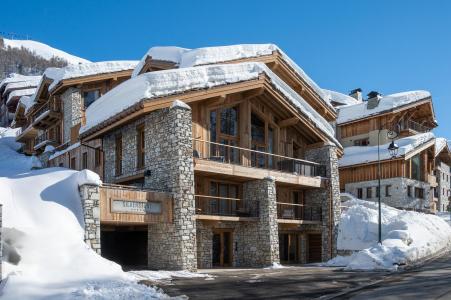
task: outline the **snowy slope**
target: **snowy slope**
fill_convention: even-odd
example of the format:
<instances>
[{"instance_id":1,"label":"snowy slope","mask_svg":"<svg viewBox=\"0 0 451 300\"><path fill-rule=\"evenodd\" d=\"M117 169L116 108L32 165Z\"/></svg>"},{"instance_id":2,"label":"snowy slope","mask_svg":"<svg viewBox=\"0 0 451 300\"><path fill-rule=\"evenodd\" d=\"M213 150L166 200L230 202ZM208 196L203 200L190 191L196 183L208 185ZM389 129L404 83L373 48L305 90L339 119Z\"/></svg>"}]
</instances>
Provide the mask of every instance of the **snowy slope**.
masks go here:
<instances>
[{"instance_id":1,"label":"snowy slope","mask_svg":"<svg viewBox=\"0 0 451 300\"><path fill-rule=\"evenodd\" d=\"M90 249L83 241L83 224L81 203L78 194L78 185L80 181L95 180L94 173L78 172L61 168L53 168L30 171L31 158L17 153L19 144L15 143L15 130L0 128L0 193L3 206L3 232L5 240L3 259L12 263L5 262L3 276L9 276L3 291L2 299L154 299L167 297L153 288L137 284L135 279L121 270L120 266L103 258ZM12 264L16 253L21 258L17 265Z\"/></svg>"},{"instance_id":2,"label":"snowy slope","mask_svg":"<svg viewBox=\"0 0 451 300\"><path fill-rule=\"evenodd\" d=\"M52 47L43 43L31 40L12 40L4 38L3 39L5 47L18 48L24 48L49 61L52 57L56 57L66 61L71 64L87 63L91 61L75 56L61 50Z\"/></svg>"},{"instance_id":3,"label":"snowy slope","mask_svg":"<svg viewBox=\"0 0 451 300\"><path fill-rule=\"evenodd\" d=\"M328 262L328 265L345 266L350 269L377 269L396 270L399 265L412 263L439 253L451 247L451 226L438 216L409 211L405 211L382 205L382 245L377 245L378 233L378 207L376 203L357 199L348 194L345 195L352 199L342 203L345 208L340 220L337 248L341 250L361 250L348 257L339 256Z\"/></svg>"}]
</instances>

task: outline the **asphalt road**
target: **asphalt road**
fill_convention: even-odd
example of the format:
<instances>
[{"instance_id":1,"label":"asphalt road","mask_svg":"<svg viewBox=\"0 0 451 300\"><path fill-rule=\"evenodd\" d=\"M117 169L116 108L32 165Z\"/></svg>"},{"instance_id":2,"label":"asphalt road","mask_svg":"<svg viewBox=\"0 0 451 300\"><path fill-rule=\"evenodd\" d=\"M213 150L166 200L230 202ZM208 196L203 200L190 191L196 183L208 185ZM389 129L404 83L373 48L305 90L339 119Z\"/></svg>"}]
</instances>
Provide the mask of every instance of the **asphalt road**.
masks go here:
<instances>
[{"instance_id":1,"label":"asphalt road","mask_svg":"<svg viewBox=\"0 0 451 300\"><path fill-rule=\"evenodd\" d=\"M451 253L446 256L429 262L421 267L406 271L393 273L377 272L348 272L335 268L313 267L294 267L278 269L217 269L204 271L215 278L176 278L171 282L159 286L167 293L172 296L186 295L191 299L312 299L318 298L323 299L451 299Z\"/></svg>"}]
</instances>

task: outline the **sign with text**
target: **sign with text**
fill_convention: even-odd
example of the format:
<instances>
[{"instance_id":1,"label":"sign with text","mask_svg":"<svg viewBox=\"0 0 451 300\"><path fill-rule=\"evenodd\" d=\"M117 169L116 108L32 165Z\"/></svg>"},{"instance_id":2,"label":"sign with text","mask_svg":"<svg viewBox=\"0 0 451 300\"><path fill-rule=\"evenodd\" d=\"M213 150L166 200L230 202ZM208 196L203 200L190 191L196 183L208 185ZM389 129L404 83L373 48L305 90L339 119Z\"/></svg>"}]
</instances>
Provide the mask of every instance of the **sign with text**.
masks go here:
<instances>
[{"instance_id":1,"label":"sign with text","mask_svg":"<svg viewBox=\"0 0 451 300\"><path fill-rule=\"evenodd\" d=\"M161 214L162 210L162 202L148 202L128 200L112 200L111 207L111 212L118 213L123 213L146 214Z\"/></svg>"}]
</instances>

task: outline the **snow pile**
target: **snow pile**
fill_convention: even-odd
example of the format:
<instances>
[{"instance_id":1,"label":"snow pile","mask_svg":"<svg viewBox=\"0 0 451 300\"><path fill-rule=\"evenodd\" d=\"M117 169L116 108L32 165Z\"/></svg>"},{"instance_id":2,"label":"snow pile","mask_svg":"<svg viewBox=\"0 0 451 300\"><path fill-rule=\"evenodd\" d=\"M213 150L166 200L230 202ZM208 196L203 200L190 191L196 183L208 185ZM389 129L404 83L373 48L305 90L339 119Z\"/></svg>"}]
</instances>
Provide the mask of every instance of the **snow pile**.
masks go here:
<instances>
[{"instance_id":1,"label":"snow pile","mask_svg":"<svg viewBox=\"0 0 451 300\"><path fill-rule=\"evenodd\" d=\"M137 66L138 61L107 61L103 62L89 63L75 65L71 65L61 68L48 68L43 75L54 80L49 87L49 92L55 87L63 80L88 76L111 73L116 72L129 70L133 70Z\"/></svg>"},{"instance_id":2,"label":"snow pile","mask_svg":"<svg viewBox=\"0 0 451 300\"><path fill-rule=\"evenodd\" d=\"M343 157L339 161L339 166L342 167L359 164L377 161L378 157L378 146L352 146L344 148L344 153ZM402 157L418 147L423 145L435 138L434 134L431 131L426 133L418 134L413 136L402 138L394 142L399 146L398 153L396 158ZM389 143L380 146L380 160L387 160L392 158L390 153L388 149Z\"/></svg>"},{"instance_id":3,"label":"snow pile","mask_svg":"<svg viewBox=\"0 0 451 300\"><path fill-rule=\"evenodd\" d=\"M339 228L337 248L341 250L360 250L348 257L339 256L328 262L328 266L345 266L349 269L359 269L370 270L375 269L396 270L399 265L410 264L448 249L451 245L451 227L438 216L409 211L399 210L382 204L382 245L377 244L378 234L378 203L353 198L343 203L345 209L342 214Z\"/></svg>"},{"instance_id":4,"label":"snow pile","mask_svg":"<svg viewBox=\"0 0 451 300\"><path fill-rule=\"evenodd\" d=\"M29 88L31 89L27 89L15 90L10 93L6 102L6 104L8 104L10 103L12 99L23 96L29 96L35 93L36 89L37 88Z\"/></svg>"},{"instance_id":5,"label":"snow pile","mask_svg":"<svg viewBox=\"0 0 451 300\"><path fill-rule=\"evenodd\" d=\"M379 101L378 106L372 109L367 109L367 101L362 102L357 104L340 107L338 113L337 124L340 124L365 118L385 112L394 110L403 106L431 98L431 94L427 91L418 90L420 91L412 91L404 92L383 96Z\"/></svg>"},{"instance_id":6,"label":"snow pile","mask_svg":"<svg viewBox=\"0 0 451 300\"><path fill-rule=\"evenodd\" d=\"M235 83L253 80L257 80L260 74L265 73L270 79L274 87L280 91L299 111L309 119L324 133L334 142L339 145L332 126L298 94L276 75L263 63L250 62L246 63L219 65L210 65L197 67L176 69L146 73L130 79L110 91L101 97L86 109L86 124L80 129L80 133L84 133L119 113L139 103L143 100L150 101L157 98L186 92L191 90L208 89L219 86Z\"/></svg>"},{"instance_id":7,"label":"snow pile","mask_svg":"<svg viewBox=\"0 0 451 300\"><path fill-rule=\"evenodd\" d=\"M19 144L15 142L15 130L0 128L0 192L3 209L4 261L3 276L8 276L1 299L154 299L166 297L160 291L138 284L122 271L120 266L103 258L90 249L83 241L84 236L82 210L77 184L88 182L98 182L98 178L90 172L78 172L61 168L52 168L29 171L32 166L31 158L18 153Z\"/></svg>"},{"instance_id":8,"label":"snow pile","mask_svg":"<svg viewBox=\"0 0 451 300\"><path fill-rule=\"evenodd\" d=\"M187 271L162 271L140 270L134 271L128 271L127 273L134 281L148 280L156 282L162 282L169 281L173 278L205 278L209 280L213 279L214 277L208 274L202 273L195 273Z\"/></svg>"},{"instance_id":9,"label":"snow pile","mask_svg":"<svg viewBox=\"0 0 451 300\"><path fill-rule=\"evenodd\" d=\"M303 69L299 66L275 44L241 44L237 45L197 48L198 49L188 49L176 47L155 47L151 48L138 65L132 76L137 76L140 72L145 63L146 58L150 55L153 59L162 60L168 60L177 64L182 68L199 66L213 64L218 64L242 59L255 58L271 55L275 52L279 52L283 58L298 75L312 87L312 88L325 103L332 107L327 99L327 94L305 73Z\"/></svg>"},{"instance_id":10,"label":"snow pile","mask_svg":"<svg viewBox=\"0 0 451 300\"><path fill-rule=\"evenodd\" d=\"M49 60L54 57L59 58L65 60L69 64L76 65L82 63L89 63L90 61L70 54L66 52L54 48L47 45L46 44L31 40L12 40L3 38L5 48L9 47L14 48L20 48L18 49L24 48L45 59Z\"/></svg>"},{"instance_id":11,"label":"snow pile","mask_svg":"<svg viewBox=\"0 0 451 300\"><path fill-rule=\"evenodd\" d=\"M360 103L360 101L352 97L335 91L323 89L324 93L327 95L327 99L330 103L334 102L338 104L337 106L351 105L355 104Z\"/></svg>"}]
</instances>

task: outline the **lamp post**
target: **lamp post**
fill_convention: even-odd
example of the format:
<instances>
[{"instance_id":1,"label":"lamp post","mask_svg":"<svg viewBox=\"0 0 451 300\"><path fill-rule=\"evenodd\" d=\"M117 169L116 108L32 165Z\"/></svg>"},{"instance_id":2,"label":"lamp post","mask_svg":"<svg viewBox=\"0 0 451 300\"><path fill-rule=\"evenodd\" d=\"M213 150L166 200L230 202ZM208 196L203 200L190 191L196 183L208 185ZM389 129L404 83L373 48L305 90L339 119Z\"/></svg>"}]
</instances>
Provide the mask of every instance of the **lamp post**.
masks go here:
<instances>
[{"instance_id":1,"label":"lamp post","mask_svg":"<svg viewBox=\"0 0 451 300\"><path fill-rule=\"evenodd\" d=\"M382 233L381 222L382 224L381 215L382 217L381 208L381 171L380 148L380 133L382 129L379 129L378 134L378 243L382 245ZM391 130L387 132L387 137L392 140L388 148L391 158L395 158L397 155L399 147L397 144L395 144L393 140L397 137L397 133Z\"/></svg>"}]
</instances>

